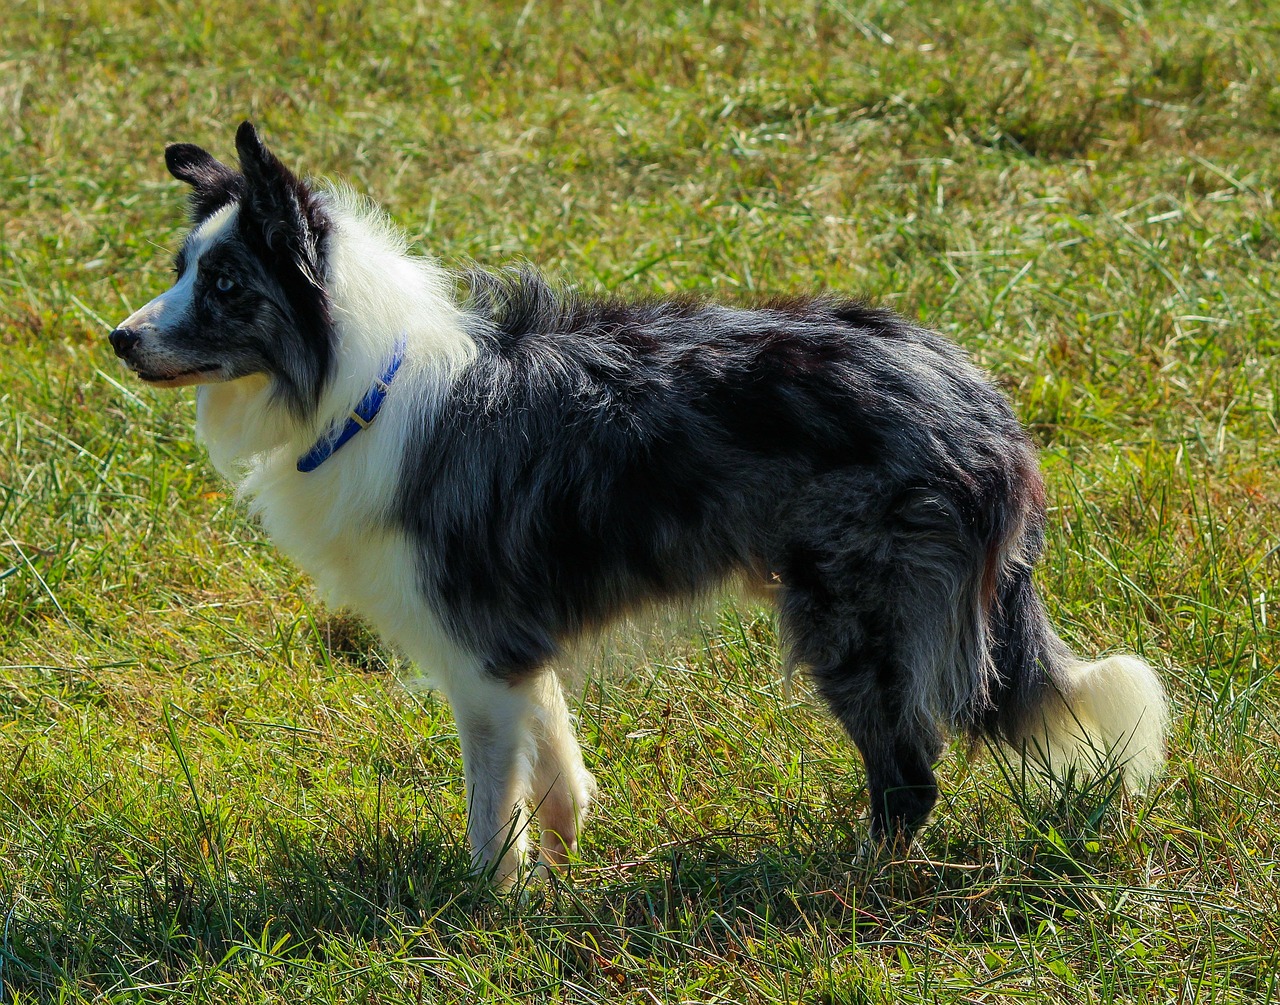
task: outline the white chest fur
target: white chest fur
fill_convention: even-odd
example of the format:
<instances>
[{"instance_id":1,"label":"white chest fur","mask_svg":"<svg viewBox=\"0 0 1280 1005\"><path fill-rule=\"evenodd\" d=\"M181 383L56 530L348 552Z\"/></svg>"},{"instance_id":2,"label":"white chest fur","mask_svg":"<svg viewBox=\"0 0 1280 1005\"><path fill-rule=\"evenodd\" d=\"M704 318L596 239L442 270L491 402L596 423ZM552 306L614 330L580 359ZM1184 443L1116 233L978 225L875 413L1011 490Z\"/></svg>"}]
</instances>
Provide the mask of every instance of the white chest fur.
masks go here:
<instances>
[{"instance_id":1,"label":"white chest fur","mask_svg":"<svg viewBox=\"0 0 1280 1005\"><path fill-rule=\"evenodd\" d=\"M239 493L276 545L315 581L322 599L332 606L348 608L367 619L382 638L399 648L427 672L444 669L458 658L422 586L423 549L395 525L394 513L407 424L414 420L408 388L395 387L374 422L312 472L298 472L296 459L309 448L311 433L282 437L271 407L263 404L268 391L265 383L252 378L200 389L197 430L219 470L235 482Z\"/></svg>"}]
</instances>

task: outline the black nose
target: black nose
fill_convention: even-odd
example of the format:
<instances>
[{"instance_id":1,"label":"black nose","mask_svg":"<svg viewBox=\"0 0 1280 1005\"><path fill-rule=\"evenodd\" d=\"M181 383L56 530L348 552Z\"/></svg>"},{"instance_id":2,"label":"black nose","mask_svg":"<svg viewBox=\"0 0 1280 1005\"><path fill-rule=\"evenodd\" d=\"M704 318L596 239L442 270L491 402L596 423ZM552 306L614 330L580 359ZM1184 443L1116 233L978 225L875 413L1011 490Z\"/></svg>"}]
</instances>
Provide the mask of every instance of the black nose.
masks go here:
<instances>
[{"instance_id":1,"label":"black nose","mask_svg":"<svg viewBox=\"0 0 1280 1005\"><path fill-rule=\"evenodd\" d=\"M130 329L124 328L117 328L110 333L109 338L116 355L121 358L126 358L140 340L140 336Z\"/></svg>"}]
</instances>

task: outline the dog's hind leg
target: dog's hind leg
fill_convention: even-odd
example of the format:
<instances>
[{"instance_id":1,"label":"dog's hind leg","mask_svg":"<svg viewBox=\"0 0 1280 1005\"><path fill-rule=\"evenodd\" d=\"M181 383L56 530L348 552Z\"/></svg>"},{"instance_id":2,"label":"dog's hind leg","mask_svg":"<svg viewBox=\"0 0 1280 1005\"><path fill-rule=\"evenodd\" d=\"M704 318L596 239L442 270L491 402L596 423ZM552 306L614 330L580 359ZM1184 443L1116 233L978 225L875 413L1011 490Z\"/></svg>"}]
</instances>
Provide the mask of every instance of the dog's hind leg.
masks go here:
<instances>
[{"instance_id":1,"label":"dog's hind leg","mask_svg":"<svg viewBox=\"0 0 1280 1005\"><path fill-rule=\"evenodd\" d=\"M531 792L540 831L540 859L551 867L563 867L571 854L576 853L579 831L597 791L595 780L585 767L561 687L554 673L547 670L532 683L534 696L533 729L537 744Z\"/></svg>"},{"instance_id":2,"label":"dog's hind leg","mask_svg":"<svg viewBox=\"0 0 1280 1005\"><path fill-rule=\"evenodd\" d=\"M932 766L942 748L942 738L934 726L913 721L905 715L892 686L885 686L884 654L865 649L849 651L838 663L812 668L817 688L862 755L866 769L872 837L893 842L908 839L925 822L936 801L938 792Z\"/></svg>"},{"instance_id":3,"label":"dog's hind leg","mask_svg":"<svg viewBox=\"0 0 1280 1005\"><path fill-rule=\"evenodd\" d=\"M905 841L925 822L939 794L932 766L944 746L941 729L951 721L952 708L969 700L972 676L967 669L981 657L981 639L974 636L967 599L979 565L950 520L945 505L932 498L905 499L850 477L815 488L794 512L793 539L784 547L779 566L783 584L780 612L783 633L792 661L808 666L820 694L860 750L866 765L872 835L880 840Z\"/></svg>"}]
</instances>

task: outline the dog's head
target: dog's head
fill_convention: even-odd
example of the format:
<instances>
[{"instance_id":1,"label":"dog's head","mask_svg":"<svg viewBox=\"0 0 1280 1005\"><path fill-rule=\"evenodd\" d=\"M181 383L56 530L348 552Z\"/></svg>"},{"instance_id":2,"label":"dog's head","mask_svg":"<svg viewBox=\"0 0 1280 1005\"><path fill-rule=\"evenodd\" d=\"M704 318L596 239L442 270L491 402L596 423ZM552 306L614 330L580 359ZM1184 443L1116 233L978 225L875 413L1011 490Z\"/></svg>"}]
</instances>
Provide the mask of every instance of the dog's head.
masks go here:
<instances>
[{"instance_id":1,"label":"dog's head","mask_svg":"<svg viewBox=\"0 0 1280 1005\"><path fill-rule=\"evenodd\" d=\"M175 285L129 316L109 337L116 354L145 382L165 387L222 382L256 374L271 378L276 394L296 413L315 407L327 379L334 352L329 300L324 283L326 246L332 226L321 199L269 152L251 123L245 121L236 133L239 171L221 163L202 148L189 144L174 144L165 149L169 172L192 186L191 209L193 227L174 260Z\"/></svg>"}]
</instances>

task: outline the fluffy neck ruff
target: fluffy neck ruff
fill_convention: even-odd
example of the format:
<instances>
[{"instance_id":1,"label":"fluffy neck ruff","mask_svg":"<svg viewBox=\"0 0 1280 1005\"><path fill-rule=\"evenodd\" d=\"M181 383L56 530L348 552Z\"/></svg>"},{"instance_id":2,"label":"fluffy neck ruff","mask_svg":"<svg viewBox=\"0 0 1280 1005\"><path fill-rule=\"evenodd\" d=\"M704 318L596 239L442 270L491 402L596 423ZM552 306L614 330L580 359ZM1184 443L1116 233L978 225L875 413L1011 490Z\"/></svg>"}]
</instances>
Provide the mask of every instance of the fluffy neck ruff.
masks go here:
<instances>
[{"instance_id":1,"label":"fluffy neck ruff","mask_svg":"<svg viewBox=\"0 0 1280 1005\"><path fill-rule=\"evenodd\" d=\"M331 305L335 344L332 372L314 410L300 416L285 406L269 377L258 375L201 387L197 396L197 435L206 445L216 469L252 495L255 478L279 463L295 469L296 462L334 423L342 421L367 393L404 336L404 360L396 383L402 388L411 387L420 395L443 391L476 354L476 346L463 325L461 314L451 295L451 278L431 260L409 255L404 238L370 203L344 189L325 192L322 203L333 224L324 249L324 283Z\"/></svg>"}]
</instances>

